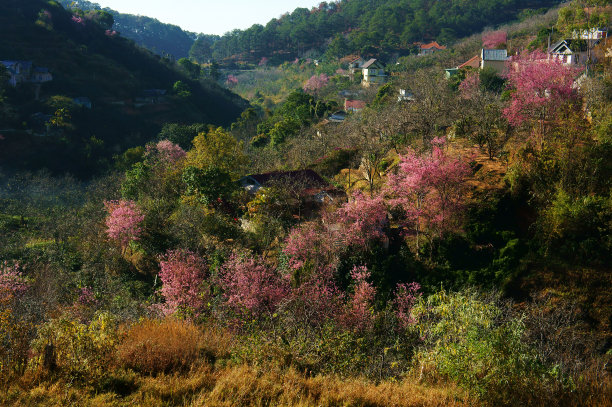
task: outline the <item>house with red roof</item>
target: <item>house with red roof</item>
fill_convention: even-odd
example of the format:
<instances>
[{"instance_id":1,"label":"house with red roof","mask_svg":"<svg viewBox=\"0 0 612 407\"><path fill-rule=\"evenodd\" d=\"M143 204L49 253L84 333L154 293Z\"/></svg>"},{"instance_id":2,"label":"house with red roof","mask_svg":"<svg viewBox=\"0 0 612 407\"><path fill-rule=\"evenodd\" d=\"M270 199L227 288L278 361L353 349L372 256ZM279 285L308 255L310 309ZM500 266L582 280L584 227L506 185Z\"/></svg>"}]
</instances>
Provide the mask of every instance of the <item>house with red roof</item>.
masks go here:
<instances>
[{"instance_id":1,"label":"house with red roof","mask_svg":"<svg viewBox=\"0 0 612 407\"><path fill-rule=\"evenodd\" d=\"M429 55L439 51L447 49L446 48L446 46L439 45L437 42L434 41L427 44L423 44L420 46L420 50L419 55Z\"/></svg>"},{"instance_id":2,"label":"house with red roof","mask_svg":"<svg viewBox=\"0 0 612 407\"><path fill-rule=\"evenodd\" d=\"M362 111L366 106L366 102L359 100L353 100L345 99L345 106L344 110L347 112L353 112L353 113Z\"/></svg>"}]
</instances>

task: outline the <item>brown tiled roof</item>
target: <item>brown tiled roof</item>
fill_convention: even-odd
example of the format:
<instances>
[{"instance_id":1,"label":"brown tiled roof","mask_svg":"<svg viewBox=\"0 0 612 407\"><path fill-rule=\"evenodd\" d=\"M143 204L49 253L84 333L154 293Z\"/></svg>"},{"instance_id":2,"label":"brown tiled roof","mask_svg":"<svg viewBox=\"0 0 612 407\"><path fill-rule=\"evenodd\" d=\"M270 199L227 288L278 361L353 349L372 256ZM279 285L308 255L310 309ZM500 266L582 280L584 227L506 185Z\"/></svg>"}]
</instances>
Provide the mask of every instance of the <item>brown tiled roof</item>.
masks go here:
<instances>
[{"instance_id":1,"label":"brown tiled roof","mask_svg":"<svg viewBox=\"0 0 612 407\"><path fill-rule=\"evenodd\" d=\"M477 55L473 57L469 59L469 60L462 64L457 67L459 69L463 68L468 67L478 68L480 65L481 59L479 55Z\"/></svg>"},{"instance_id":2,"label":"brown tiled roof","mask_svg":"<svg viewBox=\"0 0 612 407\"><path fill-rule=\"evenodd\" d=\"M447 49L446 48L446 46L442 46L435 42L436 41L430 43L421 45L421 49L428 49L435 48L441 50Z\"/></svg>"}]
</instances>

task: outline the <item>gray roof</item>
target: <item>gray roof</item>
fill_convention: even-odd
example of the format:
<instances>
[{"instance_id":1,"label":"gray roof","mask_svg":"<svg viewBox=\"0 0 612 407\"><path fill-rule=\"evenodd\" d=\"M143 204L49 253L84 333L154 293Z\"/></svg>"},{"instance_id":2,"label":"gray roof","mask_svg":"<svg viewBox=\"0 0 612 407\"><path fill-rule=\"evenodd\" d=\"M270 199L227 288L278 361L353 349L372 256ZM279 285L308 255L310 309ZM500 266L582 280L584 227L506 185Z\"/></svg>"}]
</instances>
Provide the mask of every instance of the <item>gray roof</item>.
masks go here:
<instances>
[{"instance_id":1,"label":"gray roof","mask_svg":"<svg viewBox=\"0 0 612 407\"><path fill-rule=\"evenodd\" d=\"M576 39L564 39L554 44L549 48L549 52L554 53L565 53L564 49L566 48L568 50L572 53L579 52L583 52L588 50L588 44L586 40ZM591 44L596 45L599 43L599 39Z\"/></svg>"},{"instance_id":2,"label":"gray roof","mask_svg":"<svg viewBox=\"0 0 612 407\"><path fill-rule=\"evenodd\" d=\"M367 69L371 66L377 63L381 66L384 66L376 59L371 59L365 63L362 67L365 69Z\"/></svg>"},{"instance_id":3,"label":"gray roof","mask_svg":"<svg viewBox=\"0 0 612 407\"><path fill-rule=\"evenodd\" d=\"M507 54L507 50L503 49L482 49L481 56L482 60L489 61L506 61L508 58Z\"/></svg>"}]
</instances>

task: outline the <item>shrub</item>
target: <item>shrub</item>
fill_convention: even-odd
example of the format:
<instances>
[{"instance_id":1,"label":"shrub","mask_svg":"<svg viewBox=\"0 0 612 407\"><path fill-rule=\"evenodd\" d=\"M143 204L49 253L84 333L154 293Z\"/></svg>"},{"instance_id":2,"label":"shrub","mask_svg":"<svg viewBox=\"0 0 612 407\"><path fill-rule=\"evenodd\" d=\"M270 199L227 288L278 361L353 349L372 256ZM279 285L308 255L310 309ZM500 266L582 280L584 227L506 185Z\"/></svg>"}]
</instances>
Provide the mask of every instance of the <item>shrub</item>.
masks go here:
<instances>
[{"instance_id":1,"label":"shrub","mask_svg":"<svg viewBox=\"0 0 612 407\"><path fill-rule=\"evenodd\" d=\"M132 326L127 332L124 339L118 348L117 357L119 364L139 372L153 375L175 371L180 371L190 368L197 360L203 349L203 333L191 322L172 319L166 319L161 321L153 320L145 320Z\"/></svg>"},{"instance_id":2,"label":"shrub","mask_svg":"<svg viewBox=\"0 0 612 407\"><path fill-rule=\"evenodd\" d=\"M430 367L442 375L450 378L477 396L496 405L516 404L521 405L520 401L534 400L543 397L540 391L548 387L554 373L546 369L540 362L533 351L524 340L525 327L522 318L511 318L509 311L500 306L497 298L484 298L474 291L469 291L452 294L442 291L419 301L412 312L424 345L417 354L417 359L423 368Z\"/></svg>"},{"instance_id":3,"label":"shrub","mask_svg":"<svg viewBox=\"0 0 612 407\"><path fill-rule=\"evenodd\" d=\"M98 380L110 371L109 367L113 359L113 355L119 339L115 318L110 313L100 313L88 324L80 323L65 316L52 320L40 327L37 338L33 342L32 346L37 355L32 362L37 370L44 370L48 373L56 373L71 379L83 382Z\"/></svg>"}]
</instances>

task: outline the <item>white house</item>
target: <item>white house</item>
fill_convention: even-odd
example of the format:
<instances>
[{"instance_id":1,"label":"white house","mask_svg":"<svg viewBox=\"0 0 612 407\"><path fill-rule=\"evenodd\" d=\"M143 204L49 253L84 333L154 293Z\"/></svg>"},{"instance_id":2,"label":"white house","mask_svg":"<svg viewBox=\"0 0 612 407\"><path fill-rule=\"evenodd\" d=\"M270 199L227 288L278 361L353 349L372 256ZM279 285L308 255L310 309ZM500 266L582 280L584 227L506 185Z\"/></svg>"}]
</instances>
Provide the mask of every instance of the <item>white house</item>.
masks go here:
<instances>
[{"instance_id":1,"label":"white house","mask_svg":"<svg viewBox=\"0 0 612 407\"><path fill-rule=\"evenodd\" d=\"M376 59L371 59L362 66L363 74L362 85L366 87L370 86L372 84L381 84L385 83L387 79L387 75L385 73L385 66L381 62Z\"/></svg>"},{"instance_id":2,"label":"white house","mask_svg":"<svg viewBox=\"0 0 612 407\"><path fill-rule=\"evenodd\" d=\"M573 65L586 64L588 59L589 47L587 40L571 39L565 39L554 44L549 48L548 53L552 58L562 62L567 65Z\"/></svg>"}]
</instances>

